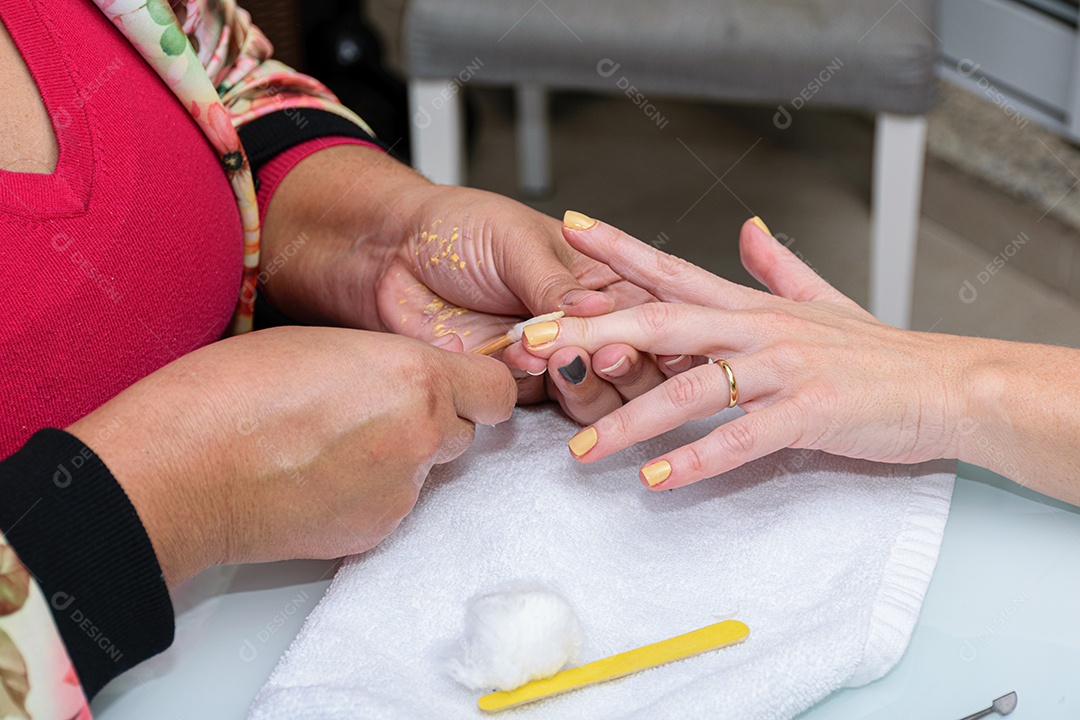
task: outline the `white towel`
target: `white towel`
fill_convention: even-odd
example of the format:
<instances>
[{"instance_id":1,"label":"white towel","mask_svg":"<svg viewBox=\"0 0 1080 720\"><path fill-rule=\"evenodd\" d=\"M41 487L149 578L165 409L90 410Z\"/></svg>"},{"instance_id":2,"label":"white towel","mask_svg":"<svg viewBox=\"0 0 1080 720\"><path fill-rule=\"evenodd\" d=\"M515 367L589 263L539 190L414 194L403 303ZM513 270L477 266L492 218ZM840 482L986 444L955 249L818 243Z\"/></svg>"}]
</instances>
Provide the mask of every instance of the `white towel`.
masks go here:
<instances>
[{"instance_id":1,"label":"white towel","mask_svg":"<svg viewBox=\"0 0 1080 720\"><path fill-rule=\"evenodd\" d=\"M701 436L739 410L693 424L589 466L571 460L564 443L578 428L550 408L515 411L514 419L495 428L479 428L474 446L458 461L434 470L416 507L394 534L373 551L348 559L252 706L250 717L260 720L319 718L478 718L477 694L453 682L442 669L442 653L461 634L465 602L476 592L515 578L541 579L557 587L575 605L585 632L581 663L678 635L731 616L748 623L752 634L744 643L506 712L505 718L791 718L842 686L862 685L885 674L904 653L935 565L951 499L956 463L944 461L907 466L854 461L811 451L784 451L719 477L670 492L648 492L638 483L637 468L652 456Z\"/></svg>"}]
</instances>

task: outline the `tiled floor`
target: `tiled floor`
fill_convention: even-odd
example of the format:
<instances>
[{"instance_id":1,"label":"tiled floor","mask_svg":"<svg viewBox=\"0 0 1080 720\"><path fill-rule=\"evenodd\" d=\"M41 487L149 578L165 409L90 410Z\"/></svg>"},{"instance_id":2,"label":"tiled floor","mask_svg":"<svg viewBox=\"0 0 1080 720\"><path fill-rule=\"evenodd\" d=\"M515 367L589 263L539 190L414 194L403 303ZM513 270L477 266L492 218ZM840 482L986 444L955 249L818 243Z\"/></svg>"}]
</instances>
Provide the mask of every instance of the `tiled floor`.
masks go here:
<instances>
[{"instance_id":1,"label":"tiled floor","mask_svg":"<svg viewBox=\"0 0 1080 720\"><path fill-rule=\"evenodd\" d=\"M841 113L801 113L789 131L775 130L768 110L702 105L662 100L655 103L668 122L662 130L627 99L560 93L553 100L553 163L556 180L555 196L529 204L558 217L567 207L600 217L645 240L663 240L663 248L722 275L743 282L753 282L739 265L736 234L742 220L757 213L829 282L863 304L868 296L869 179L872 126L868 119ZM942 164L928 164L917 266L913 325L915 329L1080 346L1080 303L1017 269L1016 256L1031 252L1024 265L1046 265L1045 273L1073 267L1072 258L1061 257L1074 245L1058 242L1065 229L1040 216L1046 209L1021 205ZM477 125L468 184L516 196L513 132L509 94L487 89L474 92ZM1015 246L1004 267L992 274L985 273L995 254L982 248L1006 248L1023 231L1027 242ZM973 302L965 302L959 293L967 280L978 293Z\"/></svg>"}]
</instances>

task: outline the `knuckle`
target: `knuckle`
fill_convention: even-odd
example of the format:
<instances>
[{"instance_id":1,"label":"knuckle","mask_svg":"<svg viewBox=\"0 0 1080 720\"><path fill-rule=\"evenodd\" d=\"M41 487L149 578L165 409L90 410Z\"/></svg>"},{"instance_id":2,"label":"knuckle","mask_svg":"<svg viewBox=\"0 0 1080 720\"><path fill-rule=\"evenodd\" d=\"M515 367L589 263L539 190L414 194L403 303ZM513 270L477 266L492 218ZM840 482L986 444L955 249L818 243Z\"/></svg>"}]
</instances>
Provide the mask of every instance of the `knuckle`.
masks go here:
<instances>
[{"instance_id":1,"label":"knuckle","mask_svg":"<svg viewBox=\"0 0 1080 720\"><path fill-rule=\"evenodd\" d=\"M659 302L649 302L638 306L637 319L642 330L652 336L666 334L671 331L671 326L675 319L675 308L670 304Z\"/></svg>"},{"instance_id":2,"label":"knuckle","mask_svg":"<svg viewBox=\"0 0 1080 720\"><path fill-rule=\"evenodd\" d=\"M756 323L761 327L785 337L790 333L794 326L800 322L799 319L783 308L773 305L768 307L762 308L754 311Z\"/></svg>"},{"instance_id":3,"label":"knuckle","mask_svg":"<svg viewBox=\"0 0 1080 720\"><path fill-rule=\"evenodd\" d=\"M537 295L536 297L543 298L550 302L558 302L566 292L573 288L568 286L569 277L553 272L545 274L539 278L534 280Z\"/></svg>"},{"instance_id":4,"label":"knuckle","mask_svg":"<svg viewBox=\"0 0 1080 720\"><path fill-rule=\"evenodd\" d=\"M666 381L667 393L667 398L672 407L679 408L691 405L704 396L708 389L707 384L703 379L700 373L692 372L685 372L674 376Z\"/></svg>"},{"instance_id":5,"label":"knuckle","mask_svg":"<svg viewBox=\"0 0 1080 720\"><path fill-rule=\"evenodd\" d=\"M720 438L726 451L739 456L745 456L752 453L756 444L756 438L746 424L733 422L725 426Z\"/></svg>"},{"instance_id":6,"label":"knuckle","mask_svg":"<svg viewBox=\"0 0 1080 720\"><path fill-rule=\"evenodd\" d=\"M688 261L671 254L660 251L656 256L656 264L659 275L676 283L681 283L685 282L690 272L691 265Z\"/></svg>"},{"instance_id":7,"label":"knuckle","mask_svg":"<svg viewBox=\"0 0 1080 720\"><path fill-rule=\"evenodd\" d=\"M594 318L564 318L559 321L560 327L560 333L557 341L564 347L572 345L580 348L587 349L595 348L600 344L598 339L600 335Z\"/></svg>"},{"instance_id":8,"label":"knuckle","mask_svg":"<svg viewBox=\"0 0 1080 720\"><path fill-rule=\"evenodd\" d=\"M837 398L835 390L827 383L820 381L806 383L791 399L790 406L793 421L801 428L799 444L817 444L829 431L829 424L823 420L837 418L836 408ZM811 429L818 427L824 428L812 434Z\"/></svg>"},{"instance_id":9,"label":"knuckle","mask_svg":"<svg viewBox=\"0 0 1080 720\"><path fill-rule=\"evenodd\" d=\"M789 369L805 367L809 362L810 351L805 342L791 338L784 338L772 343L771 349L780 362L781 366Z\"/></svg>"},{"instance_id":10,"label":"knuckle","mask_svg":"<svg viewBox=\"0 0 1080 720\"><path fill-rule=\"evenodd\" d=\"M684 456L684 462L686 469L690 472L692 476L698 478L705 477L708 473L708 465L707 460L701 448L693 445L685 447Z\"/></svg>"},{"instance_id":11,"label":"knuckle","mask_svg":"<svg viewBox=\"0 0 1080 720\"><path fill-rule=\"evenodd\" d=\"M630 424L625 412L620 410L613 413L606 418L603 422L603 427L598 428L601 435L613 446L619 449L623 449L630 446L633 441L630 431Z\"/></svg>"}]
</instances>

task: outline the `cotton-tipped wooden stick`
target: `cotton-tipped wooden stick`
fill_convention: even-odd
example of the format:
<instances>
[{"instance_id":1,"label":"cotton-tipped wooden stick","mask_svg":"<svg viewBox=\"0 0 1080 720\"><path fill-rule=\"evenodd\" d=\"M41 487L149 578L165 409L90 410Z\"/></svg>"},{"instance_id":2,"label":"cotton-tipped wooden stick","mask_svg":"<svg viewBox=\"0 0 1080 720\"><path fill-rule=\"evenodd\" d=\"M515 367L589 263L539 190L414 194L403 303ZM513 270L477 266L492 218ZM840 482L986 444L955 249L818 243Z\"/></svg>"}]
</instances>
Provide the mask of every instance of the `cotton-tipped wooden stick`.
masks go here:
<instances>
[{"instance_id":1,"label":"cotton-tipped wooden stick","mask_svg":"<svg viewBox=\"0 0 1080 720\"><path fill-rule=\"evenodd\" d=\"M481 697L478 702L479 709L489 712L497 712L562 693L625 676L629 674L739 643L749 636L749 628L744 623L734 620L726 620L682 635L559 672L551 678L531 682L512 691L490 693Z\"/></svg>"},{"instance_id":2,"label":"cotton-tipped wooden stick","mask_svg":"<svg viewBox=\"0 0 1080 720\"><path fill-rule=\"evenodd\" d=\"M552 320L556 320L564 316L564 311L558 311L535 317L529 320L516 324L503 336L492 341L481 347L474 350L474 354L489 355L505 348L521 339L523 328L529 325Z\"/></svg>"}]
</instances>

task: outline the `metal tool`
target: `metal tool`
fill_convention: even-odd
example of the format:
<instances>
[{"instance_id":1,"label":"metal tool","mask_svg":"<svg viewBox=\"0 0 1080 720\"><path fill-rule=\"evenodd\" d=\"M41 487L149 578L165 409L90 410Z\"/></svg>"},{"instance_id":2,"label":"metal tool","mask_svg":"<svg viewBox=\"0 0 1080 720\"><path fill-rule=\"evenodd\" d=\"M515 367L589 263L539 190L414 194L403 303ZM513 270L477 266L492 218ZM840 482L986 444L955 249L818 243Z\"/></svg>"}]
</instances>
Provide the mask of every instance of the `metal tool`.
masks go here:
<instances>
[{"instance_id":1,"label":"metal tool","mask_svg":"<svg viewBox=\"0 0 1080 720\"><path fill-rule=\"evenodd\" d=\"M1017 707L1017 692L1012 692L994 700L991 707L961 719L964 720L977 720L985 717L993 713L997 713L1003 716L1008 715Z\"/></svg>"}]
</instances>

